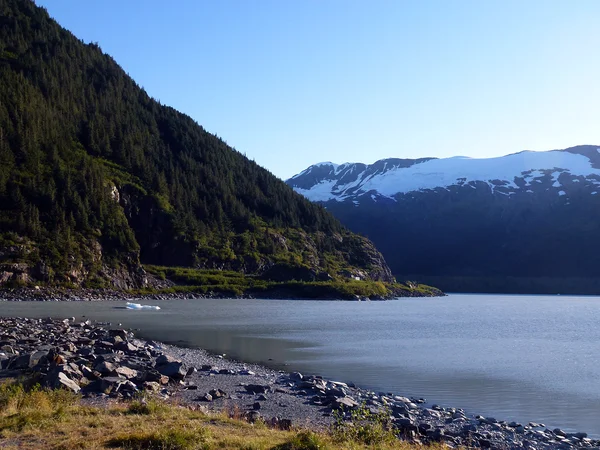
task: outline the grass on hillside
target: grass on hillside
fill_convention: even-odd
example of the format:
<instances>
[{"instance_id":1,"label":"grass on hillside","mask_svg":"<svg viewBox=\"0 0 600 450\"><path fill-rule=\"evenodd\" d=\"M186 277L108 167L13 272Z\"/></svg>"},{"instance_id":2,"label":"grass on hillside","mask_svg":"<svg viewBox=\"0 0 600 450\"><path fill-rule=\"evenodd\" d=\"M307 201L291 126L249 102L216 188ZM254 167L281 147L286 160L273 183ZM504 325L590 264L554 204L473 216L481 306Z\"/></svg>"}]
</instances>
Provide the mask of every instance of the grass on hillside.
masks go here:
<instances>
[{"instance_id":1,"label":"grass on hillside","mask_svg":"<svg viewBox=\"0 0 600 450\"><path fill-rule=\"evenodd\" d=\"M251 449L296 450L361 449L371 448L409 450L418 446L395 439L392 431L382 428L379 421L356 427L344 425L331 432L316 433L308 430L296 430L286 431L268 427L262 422L251 424L229 414L211 415L185 407L154 400L94 406L84 406L78 396L63 390L48 391L37 388L26 389L21 383L7 382L0 384L0 449L41 449L72 450L89 449L170 450Z\"/></svg>"},{"instance_id":2,"label":"grass on hillside","mask_svg":"<svg viewBox=\"0 0 600 450\"><path fill-rule=\"evenodd\" d=\"M258 298L262 295L268 295L275 293L291 298L303 298L310 299L329 298L352 299L356 297L389 297L392 292L404 292L408 293L417 292L425 296L433 289L428 286L412 283L408 285L397 283L392 284L376 281L340 280L307 282L299 281L273 282L246 275L241 272L146 265L144 267L148 272L161 279L175 282L175 286L160 290L161 293L168 293L187 292L201 294L215 293L213 294L238 296L243 295L251 295ZM144 289L135 292L142 294L154 293L159 291Z\"/></svg>"}]
</instances>

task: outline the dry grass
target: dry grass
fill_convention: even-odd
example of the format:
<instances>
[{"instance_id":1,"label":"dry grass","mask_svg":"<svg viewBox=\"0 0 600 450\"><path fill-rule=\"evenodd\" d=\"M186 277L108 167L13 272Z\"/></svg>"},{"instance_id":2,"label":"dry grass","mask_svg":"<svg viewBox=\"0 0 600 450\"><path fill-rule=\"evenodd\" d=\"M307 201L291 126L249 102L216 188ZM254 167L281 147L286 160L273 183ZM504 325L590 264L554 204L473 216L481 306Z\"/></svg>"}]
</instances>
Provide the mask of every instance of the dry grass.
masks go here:
<instances>
[{"instance_id":1,"label":"dry grass","mask_svg":"<svg viewBox=\"0 0 600 450\"><path fill-rule=\"evenodd\" d=\"M0 384L0 449L49 449L64 450L87 449L183 450L236 449L255 450L264 449L294 450L357 449L373 448L409 450L417 447L400 441L368 446L358 442L334 440L334 436L326 433L315 433L305 430L284 431L267 427L264 423L250 424L238 418L230 418L223 414L218 416L210 415L181 406L152 401L117 404L106 407L83 406L77 397L64 391L27 390L17 383Z\"/></svg>"}]
</instances>

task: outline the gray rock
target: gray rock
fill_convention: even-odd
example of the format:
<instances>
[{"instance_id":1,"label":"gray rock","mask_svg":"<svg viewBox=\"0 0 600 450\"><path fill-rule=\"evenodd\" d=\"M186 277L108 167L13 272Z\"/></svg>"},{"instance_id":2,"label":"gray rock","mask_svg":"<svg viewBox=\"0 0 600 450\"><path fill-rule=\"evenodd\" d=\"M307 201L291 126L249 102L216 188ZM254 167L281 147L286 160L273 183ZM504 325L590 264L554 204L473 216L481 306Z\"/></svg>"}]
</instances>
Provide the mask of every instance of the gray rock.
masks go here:
<instances>
[{"instance_id":1,"label":"gray rock","mask_svg":"<svg viewBox=\"0 0 600 450\"><path fill-rule=\"evenodd\" d=\"M44 383L47 386L53 389L64 388L69 390L75 393L80 393L81 388L76 382L72 380L59 367L49 373L45 378Z\"/></svg>"},{"instance_id":2,"label":"gray rock","mask_svg":"<svg viewBox=\"0 0 600 450\"><path fill-rule=\"evenodd\" d=\"M97 392L101 393L106 394L116 393L121 383L125 382L126 380L122 378L118 377L104 377L93 381L88 385L86 386L85 391L88 392Z\"/></svg>"},{"instance_id":3,"label":"gray rock","mask_svg":"<svg viewBox=\"0 0 600 450\"><path fill-rule=\"evenodd\" d=\"M156 367L159 373L175 380L183 380L185 377L187 372L182 362L180 361L174 361L166 364L162 364Z\"/></svg>"},{"instance_id":4,"label":"gray rock","mask_svg":"<svg viewBox=\"0 0 600 450\"><path fill-rule=\"evenodd\" d=\"M122 339L122 340L126 340L128 335L127 331L122 329L112 329L114 330L109 330L109 335L112 337L118 337Z\"/></svg>"},{"instance_id":5,"label":"gray rock","mask_svg":"<svg viewBox=\"0 0 600 450\"><path fill-rule=\"evenodd\" d=\"M122 351L126 353L133 353L137 351L138 347L129 342L121 342L116 344L115 343L114 347L117 351L118 350Z\"/></svg>"},{"instance_id":6,"label":"gray rock","mask_svg":"<svg viewBox=\"0 0 600 450\"><path fill-rule=\"evenodd\" d=\"M182 362L168 355L162 354L156 360L155 366L157 367L160 366L169 364L175 362Z\"/></svg>"},{"instance_id":7,"label":"gray rock","mask_svg":"<svg viewBox=\"0 0 600 450\"><path fill-rule=\"evenodd\" d=\"M123 382L118 385L117 390L120 393L134 393L138 392L138 389L136 385L132 382L128 380Z\"/></svg>"},{"instance_id":8,"label":"gray rock","mask_svg":"<svg viewBox=\"0 0 600 450\"><path fill-rule=\"evenodd\" d=\"M339 398L335 398L333 402L331 404L332 408L348 408L350 409L358 407L358 402L357 402L353 399L350 397L343 397Z\"/></svg>"},{"instance_id":9,"label":"gray rock","mask_svg":"<svg viewBox=\"0 0 600 450\"><path fill-rule=\"evenodd\" d=\"M304 377L303 376L300 372L291 372L289 376L290 379L296 381L302 381Z\"/></svg>"},{"instance_id":10,"label":"gray rock","mask_svg":"<svg viewBox=\"0 0 600 450\"><path fill-rule=\"evenodd\" d=\"M262 419L262 417L258 411L248 411L250 412L246 413L246 419L251 423L253 423L261 419Z\"/></svg>"},{"instance_id":11,"label":"gray rock","mask_svg":"<svg viewBox=\"0 0 600 450\"><path fill-rule=\"evenodd\" d=\"M81 389L81 387L74 381L68 378L66 374L62 372L58 373L58 378L57 382L61 385L60 386L69 390L75 393L79 393Z\"/></svg>"},{"instance_id":12,"label":"gray rock","mask_svg":"<svg viewBox=\"0 0 600 450\"><path fill-rule=\"evenodd\" d=\"M112 363L107 361L102 361L94 367L94 370L99 373L103 375L111 375L116 373L117 366Z\"/></svg>"},{"instance_id":13,"label":"gray rock","mask_svg":"<svg viewBox=\"0 0 600 450\"><path fill-rule=\"evenodd\" d=\"M38 364L42 360L47 360L48 351L36 351L36 352L24 354L20 356L14 357L8 364L7 368L11 370L22 370L31 368Z\"/></svg>"},{"instance_id":14,"label":"gray rock","mask_svg":"<svg viewBox=\"0 0 600 450\"><path fill-rule=\"evenodd\" d=\"M220 389L214 389L210 391L209 390L209 394L214 398L212 399L221 398L227 397L227 396L226 392L225 392Z\"/></svg>"},{"instance_id":15,"label":"gray rock","mask_svg":"<svg viewBox=\"0 0 600 450\"><path fill-rule=\"evenodd\" d=\"M143 388L148 391L155 392L156 392L160 391L160 385L158 382L150 381L144 381L143 384Z\"/></svg>"},{"instance_id":16,"label":"gray rock","mask_svg":"<svg viewBox=\"0 0 600 450\"><path fill-rule=\"evenodd\" d=\"M266 385L249 384L245 386L245 390L251 393L255 394L259 394L268 392L270 390L270 386Z\"/></svg>"},{"instance_id":17,"label":"gray rock","mask_svg":"<svg viewBox=\"0 0 600 450\"><path fill-rule=\"evenodd\" d=\"M397 428L407 431L418 431L417 427L413 421L407 418L399 418L394 422Z\"/></svg>"},{"instance_id":18,"label":"gray rock","mask_svg":"<svg viewBox=\"0 0 600 450\"><path fill-rule=\"evenodd\" d=\"M128 367L121 366L116 368L115 371L117 374L122 376L130 380L136 378L138 374L139 373L135 370Z\"/></svg>"}]
</instances>

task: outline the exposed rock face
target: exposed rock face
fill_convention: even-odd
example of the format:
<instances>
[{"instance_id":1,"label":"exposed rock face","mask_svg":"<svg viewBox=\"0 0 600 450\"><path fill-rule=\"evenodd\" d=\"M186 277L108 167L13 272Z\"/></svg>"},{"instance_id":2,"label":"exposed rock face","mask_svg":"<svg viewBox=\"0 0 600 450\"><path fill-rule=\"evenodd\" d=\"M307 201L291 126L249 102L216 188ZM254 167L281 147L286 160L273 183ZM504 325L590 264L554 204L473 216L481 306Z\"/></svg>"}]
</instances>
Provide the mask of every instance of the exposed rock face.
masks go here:
<instances>
[{"instance_id":1,"label":"exposed rock face","mask_svg":"<svg viewBox=\"0 0 600 450\"><path fill-rule=\"evenodd\" d=\"M96 275L105 280L113 287L119 289L130 289L152 285L154 280L149 278L140 264L136 255L123 255L123 263L109 265L103 259L103 250L101 245L97 240L89 239L81 243L82 250L85 256L83 260L73 260L65 271L58 274L42 259L36 259L33 255L37 254L36 243L24 237L16 237L17 242L10 245L0 245L0 288L33 285L37 283L47 283L51 285L57 281L66 282L80 288L92 275Z\"/></svg>"}]
</instances>

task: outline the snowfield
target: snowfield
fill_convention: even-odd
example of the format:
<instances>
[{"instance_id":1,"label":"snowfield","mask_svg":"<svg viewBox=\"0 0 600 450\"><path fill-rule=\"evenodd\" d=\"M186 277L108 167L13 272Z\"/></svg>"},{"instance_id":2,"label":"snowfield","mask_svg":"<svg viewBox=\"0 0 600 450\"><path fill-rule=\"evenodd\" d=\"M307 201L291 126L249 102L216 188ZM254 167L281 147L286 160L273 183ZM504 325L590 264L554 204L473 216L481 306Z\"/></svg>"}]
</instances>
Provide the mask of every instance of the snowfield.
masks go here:
<instances>
[{"instance_id":1,"label":"snowfield","mask_svg":"<svg viewBox=\"0 0 600 450\"><path fill-rule=\"evenodd\" d=\"M380 170L373 170L373 166L367 166L349 163L338 165L331 163L322 163L310 167L288 181L297 192L314 201L342 200L374 192L382 196L393 198L396 194L445 188L455 185L468 185L477 182L487 183L493 192L507 194L506 188L513 190L521 189L514 181L522 178L526 187L541 183L546 176L551 175L553 189L563 187L558 178L564 173L571 176L591 177L589 181L600 186L600 169L593 168L591 159L584 155L560 150L541 152L526 151L501 157L483 158L456 157L430 160L413 164L408 167L388 167L387 161ZM320 174L326 172L327 167L331 168L327 175L321 177L307 190L293 185L302 177L310 177L313 171L318 168ZM362 171L355 180L342 184L342 180L359 167ZM595 149L600 153L600 148Z\"/></svg>"}]
</instances>

